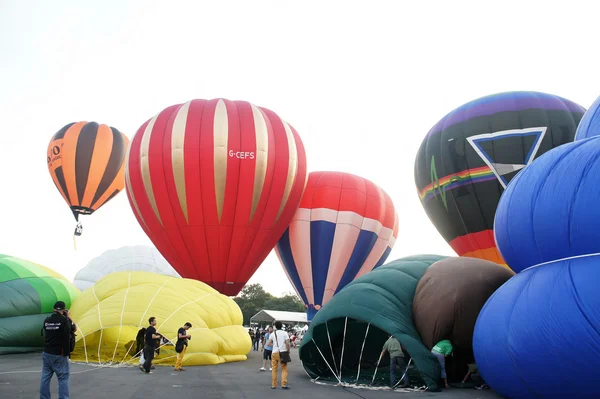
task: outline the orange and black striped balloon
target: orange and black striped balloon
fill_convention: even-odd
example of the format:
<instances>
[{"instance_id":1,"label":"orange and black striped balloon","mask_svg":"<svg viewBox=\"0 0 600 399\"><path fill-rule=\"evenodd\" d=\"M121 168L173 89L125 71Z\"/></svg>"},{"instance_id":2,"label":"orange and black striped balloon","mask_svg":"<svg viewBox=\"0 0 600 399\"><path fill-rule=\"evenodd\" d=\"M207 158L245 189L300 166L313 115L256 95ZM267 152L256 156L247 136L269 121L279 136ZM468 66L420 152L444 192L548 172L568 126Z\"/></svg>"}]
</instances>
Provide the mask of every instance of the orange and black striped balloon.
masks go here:
<instances>
[{"instance_id":1,"label":"orange and black striped balloon","mask_svg":"<svg viewBox=\"0 0 600 399\"><path fill-rule=\"evenodd\" d=\"M94 122L79 122L68 124L58 131L51 139L47 152L47 161L50 174L57 188L71 209L77 221L80 214L87 215L91 214L111 199L124 188L124 165L129 139L116 128Z\"/></svg>"}]
</instances>

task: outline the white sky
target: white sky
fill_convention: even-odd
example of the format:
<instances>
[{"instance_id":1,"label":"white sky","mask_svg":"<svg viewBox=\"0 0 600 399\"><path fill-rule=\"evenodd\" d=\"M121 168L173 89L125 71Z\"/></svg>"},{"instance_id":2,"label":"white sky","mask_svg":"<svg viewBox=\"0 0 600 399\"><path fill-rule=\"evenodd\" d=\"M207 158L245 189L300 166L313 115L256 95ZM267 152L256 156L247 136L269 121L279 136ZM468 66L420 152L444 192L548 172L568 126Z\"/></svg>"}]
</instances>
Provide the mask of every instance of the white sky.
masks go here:
<instances>
[{"instance_id":1,"label":"white sky","mask_svg":"<svg viewBox=\"0 0 600 399\"><path fill-rule=\"evenodd\" d=\"M124 191L93 215L83 218L84 231L74 252L72 238L75 222L68 207L53 184L46 166L46 150L50 137L66 123L89 119L114 126L131 138L142 123L167 106L196 98L244 100L272 109L297 129L307 150L309 170L341 170L373 180L391 195L399 214L399 238L388 260L419 253L454 254L428 219L418 199L413 176L414 157L422 139L432 125L453 108L478 97L508 90L535 90L563 96L588 108L600 93L598 37L598 10L590 9L595 2L503 1L494 6L488 1L311 1L147 1L105 0L101 2L0 0L0 170L2 181L0 196L0 252L45 264L71 279L82 266L105 250L133 244L152 244L134 218ZM259 282L275 295L292 289L273 251L249 282Z\"/></svg>"}]
</instances>

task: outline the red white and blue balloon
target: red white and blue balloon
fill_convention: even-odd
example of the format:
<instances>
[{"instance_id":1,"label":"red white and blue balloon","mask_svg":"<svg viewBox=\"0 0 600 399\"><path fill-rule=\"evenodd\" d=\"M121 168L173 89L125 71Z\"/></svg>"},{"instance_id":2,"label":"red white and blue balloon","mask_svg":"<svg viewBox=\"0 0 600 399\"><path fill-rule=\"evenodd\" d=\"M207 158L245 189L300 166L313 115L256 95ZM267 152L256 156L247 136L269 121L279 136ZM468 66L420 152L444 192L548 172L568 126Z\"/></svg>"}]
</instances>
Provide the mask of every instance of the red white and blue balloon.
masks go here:
<instances>
[{"instance_id":1,"label":"red white and blue balloon","mask_svg":"<svg viewBox=\"0 0 600 399\"><path fill-rule=\"evenodd\" d=\"M278 242L275 250L291 283L307 307L308 320L340 290L356 278L382 265L387 258L396 241L398 230L398 217L391 199L382 189L369 180L351 174L339 172L314 172L309 175L306 188L299 207L288 228Z\"/></svg>"}]
</instances>

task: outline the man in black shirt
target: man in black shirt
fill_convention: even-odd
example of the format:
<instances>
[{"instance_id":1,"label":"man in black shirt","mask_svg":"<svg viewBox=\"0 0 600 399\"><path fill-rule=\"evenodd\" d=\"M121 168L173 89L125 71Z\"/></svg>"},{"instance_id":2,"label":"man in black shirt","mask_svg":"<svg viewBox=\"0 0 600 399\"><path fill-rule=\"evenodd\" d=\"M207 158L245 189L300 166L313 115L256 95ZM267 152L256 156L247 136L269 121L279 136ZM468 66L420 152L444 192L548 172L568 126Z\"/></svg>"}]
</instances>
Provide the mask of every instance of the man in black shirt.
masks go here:
<instances>
[{"instance_id":1,"label":"man in black shirt","mask_svg":"<svg viewBox=\"0 0 600 399\"><path fill-rule=\"evenodd\" d=\"M185 325L178 330L178 339L175 348L178 355L175 366L174 371L186 371L182 367L183 358L187 349L188 344L188 340L192 338L192 335L187 334L187 330L192 327L191 323L187 322L186 321Z\"/></svg>"},{"instance_id":2,"label":"man in black shirt","mask_svg":"<svg viewBox=\"0 0 600 399\"><path fill-rule=\"evenodd\" d=\"M156 341L155 340L160 338L163 336L157 333L155 326L156 324L156 317L149 317L149 326L146 330L145 341L145 345L143 353L145 361L143 366L139 366L141 370L146 373L151 373L152 361L154 357Z\"/></svg>"},{"instance_id":3,"label":"man in black shirt","mask_svg":"<svg viewBox=\"0 0 600 399\"><path fill-rule=\"evenodd\" d=\"M56 373L59 383L59 398L69 398L69 380L70 374L69 357L71 349L71 333L72 325L68 318L65 316L66 306L63 301L57 301L54 306L54 312L50 316L46 318L42 329L44 337L44 349L42 355L43 360L41 381L40 386L40 399L51 399L50 384L53 374Z\"/></svg>"}]
</instances>

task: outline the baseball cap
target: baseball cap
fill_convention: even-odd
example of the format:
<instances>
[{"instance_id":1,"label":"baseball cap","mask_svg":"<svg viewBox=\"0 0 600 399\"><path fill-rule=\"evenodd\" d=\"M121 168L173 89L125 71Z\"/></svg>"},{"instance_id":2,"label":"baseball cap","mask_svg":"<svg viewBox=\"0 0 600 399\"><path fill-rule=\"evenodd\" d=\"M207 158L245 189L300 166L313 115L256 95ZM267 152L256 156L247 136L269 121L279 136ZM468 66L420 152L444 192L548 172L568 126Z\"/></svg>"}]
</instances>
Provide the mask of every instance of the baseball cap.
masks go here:
<instances>
[{"instance_id":1,"label":"baseball cap","mask_svg":"<svg viewBox=\"0 0 600 399\"><path fill-rule=\"evenodd\" d=\"M63 301L57 301L54 305L54 309L57 310L65 310L66 305L65 304Z\"/></svg>"}]
</instances>

